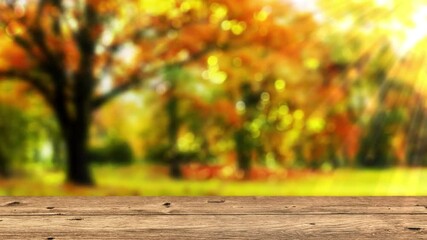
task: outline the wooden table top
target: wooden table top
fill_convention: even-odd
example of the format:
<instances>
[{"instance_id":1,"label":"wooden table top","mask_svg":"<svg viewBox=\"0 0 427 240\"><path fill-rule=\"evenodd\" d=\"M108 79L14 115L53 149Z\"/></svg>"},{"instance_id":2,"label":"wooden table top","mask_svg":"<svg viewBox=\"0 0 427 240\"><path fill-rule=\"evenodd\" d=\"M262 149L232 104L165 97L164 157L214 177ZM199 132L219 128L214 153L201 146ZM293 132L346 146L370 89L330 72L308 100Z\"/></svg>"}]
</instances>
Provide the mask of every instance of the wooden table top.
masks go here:
<instances>
[{"instance_id":1,"label":"wooden table top","mask_svg":"<svg viewBox=\"0 0 427 240\"><path fill-rule=\"evenodd\" d=\"M427 239L427 197L0 197L0 239Z\"/></svg>"}]
</instances>

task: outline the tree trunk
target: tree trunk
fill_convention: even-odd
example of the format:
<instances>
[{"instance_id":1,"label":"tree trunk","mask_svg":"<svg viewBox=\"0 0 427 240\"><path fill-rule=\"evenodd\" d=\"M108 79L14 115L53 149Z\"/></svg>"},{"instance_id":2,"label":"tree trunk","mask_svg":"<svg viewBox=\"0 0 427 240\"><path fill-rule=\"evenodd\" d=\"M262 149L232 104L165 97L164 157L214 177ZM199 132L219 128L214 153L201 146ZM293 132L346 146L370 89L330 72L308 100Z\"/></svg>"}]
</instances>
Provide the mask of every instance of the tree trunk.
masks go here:
<instances>
[{"instance_id":1,"label":"tree trunk","mask_svg":"<svg viewBox=\"0 0 427 240\"><path fill-rule=\"evenodd\" d=\"M77 124L68 129L68 135L65 139L66 146L67 152L67 177L69 182L82 185L93 185L94 183L91 175L90 166L87 156L88 125L88 123L83 125Z\"/></svg>"},{"instance_id":2,"label":"tree trunk","mask_svg":"<svg viewBox=\"0 0 427 240\"><path fill-rule=\"evenodd\" d=\"M252 146L250 141L249 140L250 137L248 132L245 129L241 128L236 131L234 135L235 147L236 152L237 156L237 166L239 170L243 173L243 178L245 179L249 177L249 173L251 169L251 160Z\"/></svg>"},{"instance_id":3,"label":"tree trunk","mask_svg":"<svg viewBox=\"0 0 427 240\"><path fill-rule=\"evenodd\" d=\"M58 122L65 145L66 155L67 177L68 182L80 185L93 185L94 183L91 175L90 166L87 156L87 147L89 128L91 121L90 110L89 112L88 104L83 104L79 103L74 105L74 110L72 114L68 113L66 106L67 102L61 98L57 98L64 101L57 101L53 108Z\"/></svg>"},{"instance_id":4,"label":"tree trunk","mask_svg":"<svg viewBox=\"0 0 427 240\"><path fill-rule=\"evenodd\" d=\"M178 129L179 131L180 120L178 114L178 98L174 94L175 90L173 86L170 91L171 95L170 99L168 100L166 108L168 117L169 118L168 129L169 151L168 155L169 159L169 176L175 179L179 179L182 178L182 174L180 166L180 155L177 147Z\"/></svg>"},{"instance_id":5,"label":"tree trunk","mask_svg":"<svg viewBox=\"0 0 427 240\"><path fill-rule=\"evenodd\" d=\"M64 140L66 151L67 180L71 183L82 185L93 185L94 183L91 174L89 160L87 157L87 146L90 121L90 115L89 111L83 111L84 108L77 106L76 109L75 116L71 117L62 115L61 108L56 109L57 116L59 120L62 134Z\"/></svg>"},{"instance_id":6,"label":"tree trunk","mask_svg":"<svg viewBox=\"0 0 427 240\"><path fill-rule=\"evenodd\" d=\"M183 174L180 166L180 155L179 157L177 153L173 153L175 154L171 157L170 169L169 171L170 177L172 177L174 179L181 179Z\"/></svg>"}]
</instances>

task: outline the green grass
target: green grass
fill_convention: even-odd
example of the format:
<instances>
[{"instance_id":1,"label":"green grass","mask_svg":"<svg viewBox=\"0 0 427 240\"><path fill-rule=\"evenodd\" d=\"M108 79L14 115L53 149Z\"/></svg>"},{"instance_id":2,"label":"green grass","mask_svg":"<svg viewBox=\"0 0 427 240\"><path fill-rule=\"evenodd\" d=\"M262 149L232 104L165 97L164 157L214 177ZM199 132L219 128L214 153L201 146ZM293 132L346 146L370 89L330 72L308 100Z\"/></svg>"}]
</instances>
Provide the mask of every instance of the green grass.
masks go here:
<instances>
[{"instance_id":1,"label":"green grass","mask_svg":"<svg viewBox=\"0 0 427 240\"><path fill-rule=\"evenodd\" d=\"M100 166L94 168L94 174L98 187L78 187L64 183L64 173L57 171L50 171L36 170L31 177L6 180L0 180L0 195L96 195L100 196L107 195L139 195L143 196L162 195L225 195L236 196L259 195L269 196L273 195L290 196L414 196L427 195L427 168L417 168L413 169L399 168L380 170L366 170L342 169L327 173L305 173L299 177L286 178L282 180L260 181L239 181L212 179L208 180L187 180L175 181L170 179L163 174L154 174L154 167L134 165L126 167Z\"/></svg>"}]
</instances>

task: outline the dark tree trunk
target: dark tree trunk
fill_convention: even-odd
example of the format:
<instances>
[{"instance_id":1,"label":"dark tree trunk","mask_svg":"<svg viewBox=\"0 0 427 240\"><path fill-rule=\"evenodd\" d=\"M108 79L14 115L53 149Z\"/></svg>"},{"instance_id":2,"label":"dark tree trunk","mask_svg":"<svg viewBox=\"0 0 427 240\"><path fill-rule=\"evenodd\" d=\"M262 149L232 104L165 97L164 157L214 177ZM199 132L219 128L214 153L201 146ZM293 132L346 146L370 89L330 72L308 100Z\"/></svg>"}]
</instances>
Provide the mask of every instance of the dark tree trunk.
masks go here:
<instances>
[{"instance_id":1,"label":"dark tree trunk","mask_svg":"<svg viewBox=\"0 0 427 240\"><path fill-rule=\"evenodd\" d=\"M89 185L95 185L90 170L90 163L87 154L87 144L89 136L89 127L91 123L92 105L92 100L96 80L93 74L94 67L95 47L95 42L90 31L97 23L97 16L91 7L86 8L84 17L87 22L85 26L81 28L76 37L77 44L81 54L79 65L79 69L76 74L72 79L73 85L68 86L73 94L68 103L68 117L67 121L69 126L65 126L66 134L65 138L67 151L67 175L68 181L76 184ZM71 110L69 109L71 105Z\"/></svg>"},{"instance_id":2,"label":"dark tree trunk","mask_svg":"<svg viewBox=\"0 0 427 240\"><path fill-rule=\"evenodd\" d=\"M239 170L243 172L243 178L248 178L251 167L251 161L252 145L250 141L249 142L250 137L248 131L242 128L236 131L234 135L235 146L237 157L237 166Z\"/></svg>"},{"instance_id":3,"label":"dark tree trunk","mask_svg":"<svg viewBox=\"0 0 427 240\"><path fill-rule=\"evenodd\" d=\"M60 125L62 136L64 140L66 152L67 180L72 183L82 185L93 185L94 183L91 175L90 166L87 156L87 147L89 128L91 121L91 114L89 105L90 101L88 100L87 95L83 96L78 93L76 95L75 101L72 103L65 101L58 101L54 109ZM67 111L67 104L72 107L73 111Z\"/></svg>"},{"instance_id":4,"label":"dark tree trunk","mask_svg":"<svg viewBox=\"0 0 427 240\"><path fill-rule=\"evenodd\" d=\"M169 171L170 177L175 178L173 179L178 179L182 178L182 174L180 166L181 165L180 160L180 155L177 147L178 129L179 131L180 120L178 114L178 98L174 94L174 86L171 90L171 96L168 102L166 107L169 120L168 127L169 150L168 157L169 162L170 166L169 167Z\"/></svg>"},{"instance_id":5,"label":"dark tree trunk","mask_svg":"<svg viewBox=\"0 0 427 240\"><path fill-rule=\"evenodd\" d=\"M170 167L170 177L172 177L174 179L181 179L182 177L182 173L180 165L180 159L179 157L175 152L174 156L172 156Z\"/></svg>"},{"instance_id":6,"label":"dark tree trunk","mask_svg":"<svg viewBox=\"0 0 427 240\"><path fill-rule=\"evenodd\" d=\"M90 169L90 165L87 156L87 146L89 121L82 121L81 123L75 124L68 128L68 132L65 141L67 152L67 180L72 183L84 185L94 185Z\"/></svg>"}]
</instances>

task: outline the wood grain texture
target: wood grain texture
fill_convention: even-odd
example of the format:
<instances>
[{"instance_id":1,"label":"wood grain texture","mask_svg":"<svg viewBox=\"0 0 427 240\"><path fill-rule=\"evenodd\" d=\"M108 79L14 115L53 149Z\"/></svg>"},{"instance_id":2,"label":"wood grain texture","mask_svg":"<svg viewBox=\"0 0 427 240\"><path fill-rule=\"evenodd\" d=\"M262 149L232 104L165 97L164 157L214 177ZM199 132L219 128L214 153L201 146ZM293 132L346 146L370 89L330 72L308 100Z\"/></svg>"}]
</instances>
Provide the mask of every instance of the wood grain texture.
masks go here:
<instances>
[{"instance_id":1,"label":"wood grain texture","mask_svg":"<svg viewBox=\"0 0 427 240\"><path fill-rule=\"evenodd\" d=\"M427 197L0 197L0 239L427 239Z\"/></svg>"}]
</instances>

